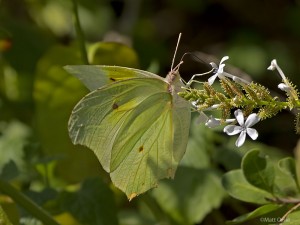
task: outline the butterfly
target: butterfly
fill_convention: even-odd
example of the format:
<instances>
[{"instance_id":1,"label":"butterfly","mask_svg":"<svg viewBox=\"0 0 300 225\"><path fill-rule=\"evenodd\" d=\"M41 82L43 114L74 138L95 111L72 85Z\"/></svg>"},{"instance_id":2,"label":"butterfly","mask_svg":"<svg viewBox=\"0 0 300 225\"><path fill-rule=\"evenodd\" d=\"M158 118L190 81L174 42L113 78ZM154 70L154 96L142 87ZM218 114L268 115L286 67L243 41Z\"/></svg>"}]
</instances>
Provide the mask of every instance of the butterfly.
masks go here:
<instances>
[{"instance_id":1,"label":"butterfly","mask_svg":"<svg viewBox=\"0 0 300 225\"><path fill-rule=\"evenodd\" d=\"M76 66L65 66L66 70L78 78L92 91L81 99L74 108L71 114L68 125L69 135L73 143L86 146L94 152L105 171L109 173L113 184L124 192L130 200L140 194L158 185L159 180L165 178L173 178L177 167L185 152L188 139L191 116L190 103L177 95L184 85L178 71L179 66L172 69L165 78L146 71L126 67L97 65L80 65Z\"/></svg>"}]
</instances>

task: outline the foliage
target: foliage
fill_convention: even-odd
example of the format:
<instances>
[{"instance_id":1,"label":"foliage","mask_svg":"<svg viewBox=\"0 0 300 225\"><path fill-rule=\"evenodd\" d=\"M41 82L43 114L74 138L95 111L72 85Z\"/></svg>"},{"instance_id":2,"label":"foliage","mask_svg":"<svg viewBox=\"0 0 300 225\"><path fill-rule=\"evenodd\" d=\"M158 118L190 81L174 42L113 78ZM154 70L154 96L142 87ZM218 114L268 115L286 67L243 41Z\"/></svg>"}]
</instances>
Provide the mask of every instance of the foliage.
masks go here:
<instances>
[{"instance_id":1,"label":"foliage","mask_svg":"<svg viewBox=\"0 0 300 225\"><path fill-rule=\"evenodd\" d=\"M300 4L294 1L198 1L194 0L150 1L114 1L2 0L0 4L0 206L0 224L60 224L64 225L103 224L138 225L143 224L252 224L279 224L281 219L288 225L299 224L299 183L300 173L298 136L293 134L293 115L284 110L297 106L299 75L299 21ZM216 132L199 123L198 113L193 113L187 149L179 165L173 180L161 180L158 187L143 194L129 202L125 195L111 183L111 179L101 167L93 152L82 146L73 145L68 135L67 123L73 107L88 91L81 82L63 69L65 65L99 64L122 66L141 69L165 76L169 70L178 32L183 32L183 38L178 50L177 59L186 52L202 49L211 55L198 52L184 56L180 71L182 77L188 81L193 74L198 74L210 67L207 63L219 61L213 56L229 55L233 64L251 74L255 81L247 85L235 83L229 79L222 80L221 87L195 84L197 94L193 100L204 96L203 106L207 107L222 103L224 111L211 113L216 117L223 117L224 121L237 106L247 110L246 118L254 109L264 120L256 128L261 133L257 142L247 141L240 149L234 146L235 139ZM282 83L294 88L285 101L275 90L274 82L279 79L264 70L269 64L270 58L277 58L289 78ZM227 67L228 71L247 80L250 76L238 69ZM77 4L79 23L74 23L74 3ZM294 120L299 133L299 113ZM257 103L248 109L244 103ZM92 88L98 88L96 82L91 82ZM270 106L278 105L274 112ZM75 28L84 31L79 35ZM239 98L231 101L236 94ZM85 47L87 54L82 54ZM275 119L267 119L276 115ZM295 157L292 151L295 147Z\"/></svg>"}]
</instances>

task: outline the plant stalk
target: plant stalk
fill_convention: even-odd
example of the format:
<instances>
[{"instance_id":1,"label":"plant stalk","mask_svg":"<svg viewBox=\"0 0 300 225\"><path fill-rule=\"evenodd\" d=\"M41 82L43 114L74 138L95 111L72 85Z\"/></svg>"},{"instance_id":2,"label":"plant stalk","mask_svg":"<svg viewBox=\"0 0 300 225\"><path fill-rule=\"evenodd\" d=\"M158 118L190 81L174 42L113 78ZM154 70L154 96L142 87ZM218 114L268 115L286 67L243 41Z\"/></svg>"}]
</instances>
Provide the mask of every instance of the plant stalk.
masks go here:
<instances>
[{"instance_id":1,"label":"plant stalk","mask_svg":"<svg viewBox=\"0 0 300 225\"><path fill-rule=\"evenodd\" d=\"M51 215L26 196L19 191L14 187L12 185L5 181L0 179L0 191L4 194L8 195L10 197L18 204L31 214L38 219L45 225L59 225L51 216Z\"/></svg>"},{"instance_id":2,"label":"plant stalk","mask_svg":"<svg viewBox=\"0 0 300 225\"><path fill-rule=\"evenodd\" d=\"M73 6L73 11L75 19L74 21L74 25L75 27L78 40L81 54L82 59L84 64L88 65L89 64L88 59L86 47L85 42L85 38L84 33L81 27L78 10L78 7L77 0L72 0Z\"/></svg>"}]
</instances>

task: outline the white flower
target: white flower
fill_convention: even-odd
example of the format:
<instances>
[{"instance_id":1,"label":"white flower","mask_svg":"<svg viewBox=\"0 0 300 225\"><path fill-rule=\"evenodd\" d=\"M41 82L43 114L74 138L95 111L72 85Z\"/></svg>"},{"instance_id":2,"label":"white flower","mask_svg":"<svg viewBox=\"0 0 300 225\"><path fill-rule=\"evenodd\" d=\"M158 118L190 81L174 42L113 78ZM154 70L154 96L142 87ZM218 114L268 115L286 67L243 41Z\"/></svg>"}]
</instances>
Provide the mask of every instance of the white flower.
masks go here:
<instances>
[{"instance_id":1,"label":"white flower","mask_svg":"<svg viewBox=\"0 0 300 225\"><path fill-rule=\"evenodd\" d=\"M245 122L244 121L244 117L242 111L239 109L235 111L234 114L240 126L232 125L228 125L224 128L224 132L229 135L235 135L240 133L240 134L236 142L235 143L236 146L239 147L243 145L245 141L246 135L247 133L253 140L257 139L258 135L258 132L253 128L249 128L252 126L256 124L260 119L255 112L249 115Z\"/></svg>"},{"instance_id":2,"label":"white flower","mask_svg":"<svg viewBox=\"0 0 300 225\"><path fill-rule=\"evenodd\" d=\"M285 84L287 80L287 79L280 67L278 65L276 59L274 59L271 61L271 65L266 69L270 70L274 70L276 69L284 82Z\"/></svg>"},{"instance_id":3,"label":"white flower","mask_svg":"<svg viewBox=\"0 0 300 225\"><path fill-rule=\"evenodd\" d=\"M220 62L219 66L216 73L208 79L209 86L210 85L212 85L217 77L221 77L223 73L223 68L226 66L224 65L226 64L222 63L230 58L227 56L226 56L222 58ZM213 65L212 63L211 65Z\"/></svg>"},{"instance_id":4,"label":"white flower","mask_svg":"<svg viewBox=\"0 0 300 225\"><path fill-rule=\"evenodd\" d=\"M290 92L291 88L291 87L283 83L280 83L278 86L278 88L282 90L282 91L289 92Z\"/></svg>"},{"instance_id":5,"label":"white flower","mask_svg":"<svg viewBox=\"0 0 300 225\"><path fill-rule=\"evenodd\" d=\"M286 93L291 94L292 87L290 85L286 77L281 69L278 65L276 59L274 59L271 62L271 64L268 68L268 70L274 70L276 69L281 77L283 82L278 85L278 88L282 90L283 91L288 92Z\"/></svg>"},{"instance_id":6,"label":"white flower","mask_svg":"<svg viewBox=\"0 0 300 225\"><path fill-rule=\"evenodd\" d=\"M220 119L217 119L212 116L210 116L210 117L205 124L207 127L212 128L219 126L221 124Z\"/></svg>"},{"instance_id":7,"label":"white flower","mask_svg":"<svg viewBox=\"0 0 300 225\"><path fill-rule=\"evenodd\" d=\"M276 59L273 59L271 62L270 66L266 69L270 70L275 70L277 66L277 62Z\"/></svg>"},{"instance_id":8,"label":"white flower","mask_svg":"<svg viewBox=\"0 0 300 225\"><path fill-rule=\"evenodd\" d=\"M221 125L221 119L217 118L215 118L211 115L207 121L206 121L205 125L210 128L213 128L218 126ZM226 118L225 123L231 123L235 121L235 119L227 119Z\"/></svg>"}]
</instances>

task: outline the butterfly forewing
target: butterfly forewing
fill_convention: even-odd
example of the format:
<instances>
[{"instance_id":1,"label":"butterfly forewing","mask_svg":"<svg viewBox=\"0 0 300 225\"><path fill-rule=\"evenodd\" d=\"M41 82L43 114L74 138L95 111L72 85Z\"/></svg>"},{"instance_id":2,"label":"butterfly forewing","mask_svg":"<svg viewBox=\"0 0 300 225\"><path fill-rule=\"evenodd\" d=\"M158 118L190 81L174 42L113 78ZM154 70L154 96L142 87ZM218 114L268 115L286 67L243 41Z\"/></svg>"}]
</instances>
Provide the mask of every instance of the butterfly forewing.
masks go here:
<instances>
[{"instance_id":1,"label":"butterfly forewing","mask_svg":"<svg viewBox=\"0 0 300 225\"><path fill-rule=\"evenodd\" d=\"M130 199L135 196L157 185L159 179L167 177L173 177L179 162L184 154L187 144L190 119L190 105L178 96L172 90L180 87L179 79L171 84L156 75L144 71L134 78L124 79L105 85L98 89L93 91L82 99L75 107L69 121L69 130L70 136L74 144L79 144L84 145L93 150L103 167L110 175L114 184L127 194ZM121 77L121 72L129 68L111 67L101 66L101 69L110 77ZM133 70L137 73L138 70Z\"/></svg>"},{"instance_id":2,"label":"butterfly forewing","mask_svg":"<svg viewBox=\"0 0 300 225\"><path fill-rule=\"evenodd\" d=\"M115 143L115 139L123 124L132 110L138 106L149 95L158 91L158 87L155 85L150 85L146 82L147 86L145 87L143 79L138 79L134 82L131 80L126 80L114 83L114 85L108 85L92 92L83 98L75 107L69 121L69 130L70 136L74 144L81 144L86 146L95 151L102 165L107 172L110 172L110 160L113 146ZM150 79L156 82L160 80Z\"/></svg>"},{"instance_id":3,"label":"butterfly forewing","mask_svg":"<svg viewBox=\"0 0 300 225\"><path fill-rule=\"evenodd\" d=\"M67 71L74 76L81 80L84 85L91 91L93 91L109 83L122 80L133 78L152 78L163 79L161 77L147 71L140 70L131 68L114 66L100 65L69 65L64 67L66 71Z\"/></svg>"}]
</instances>

